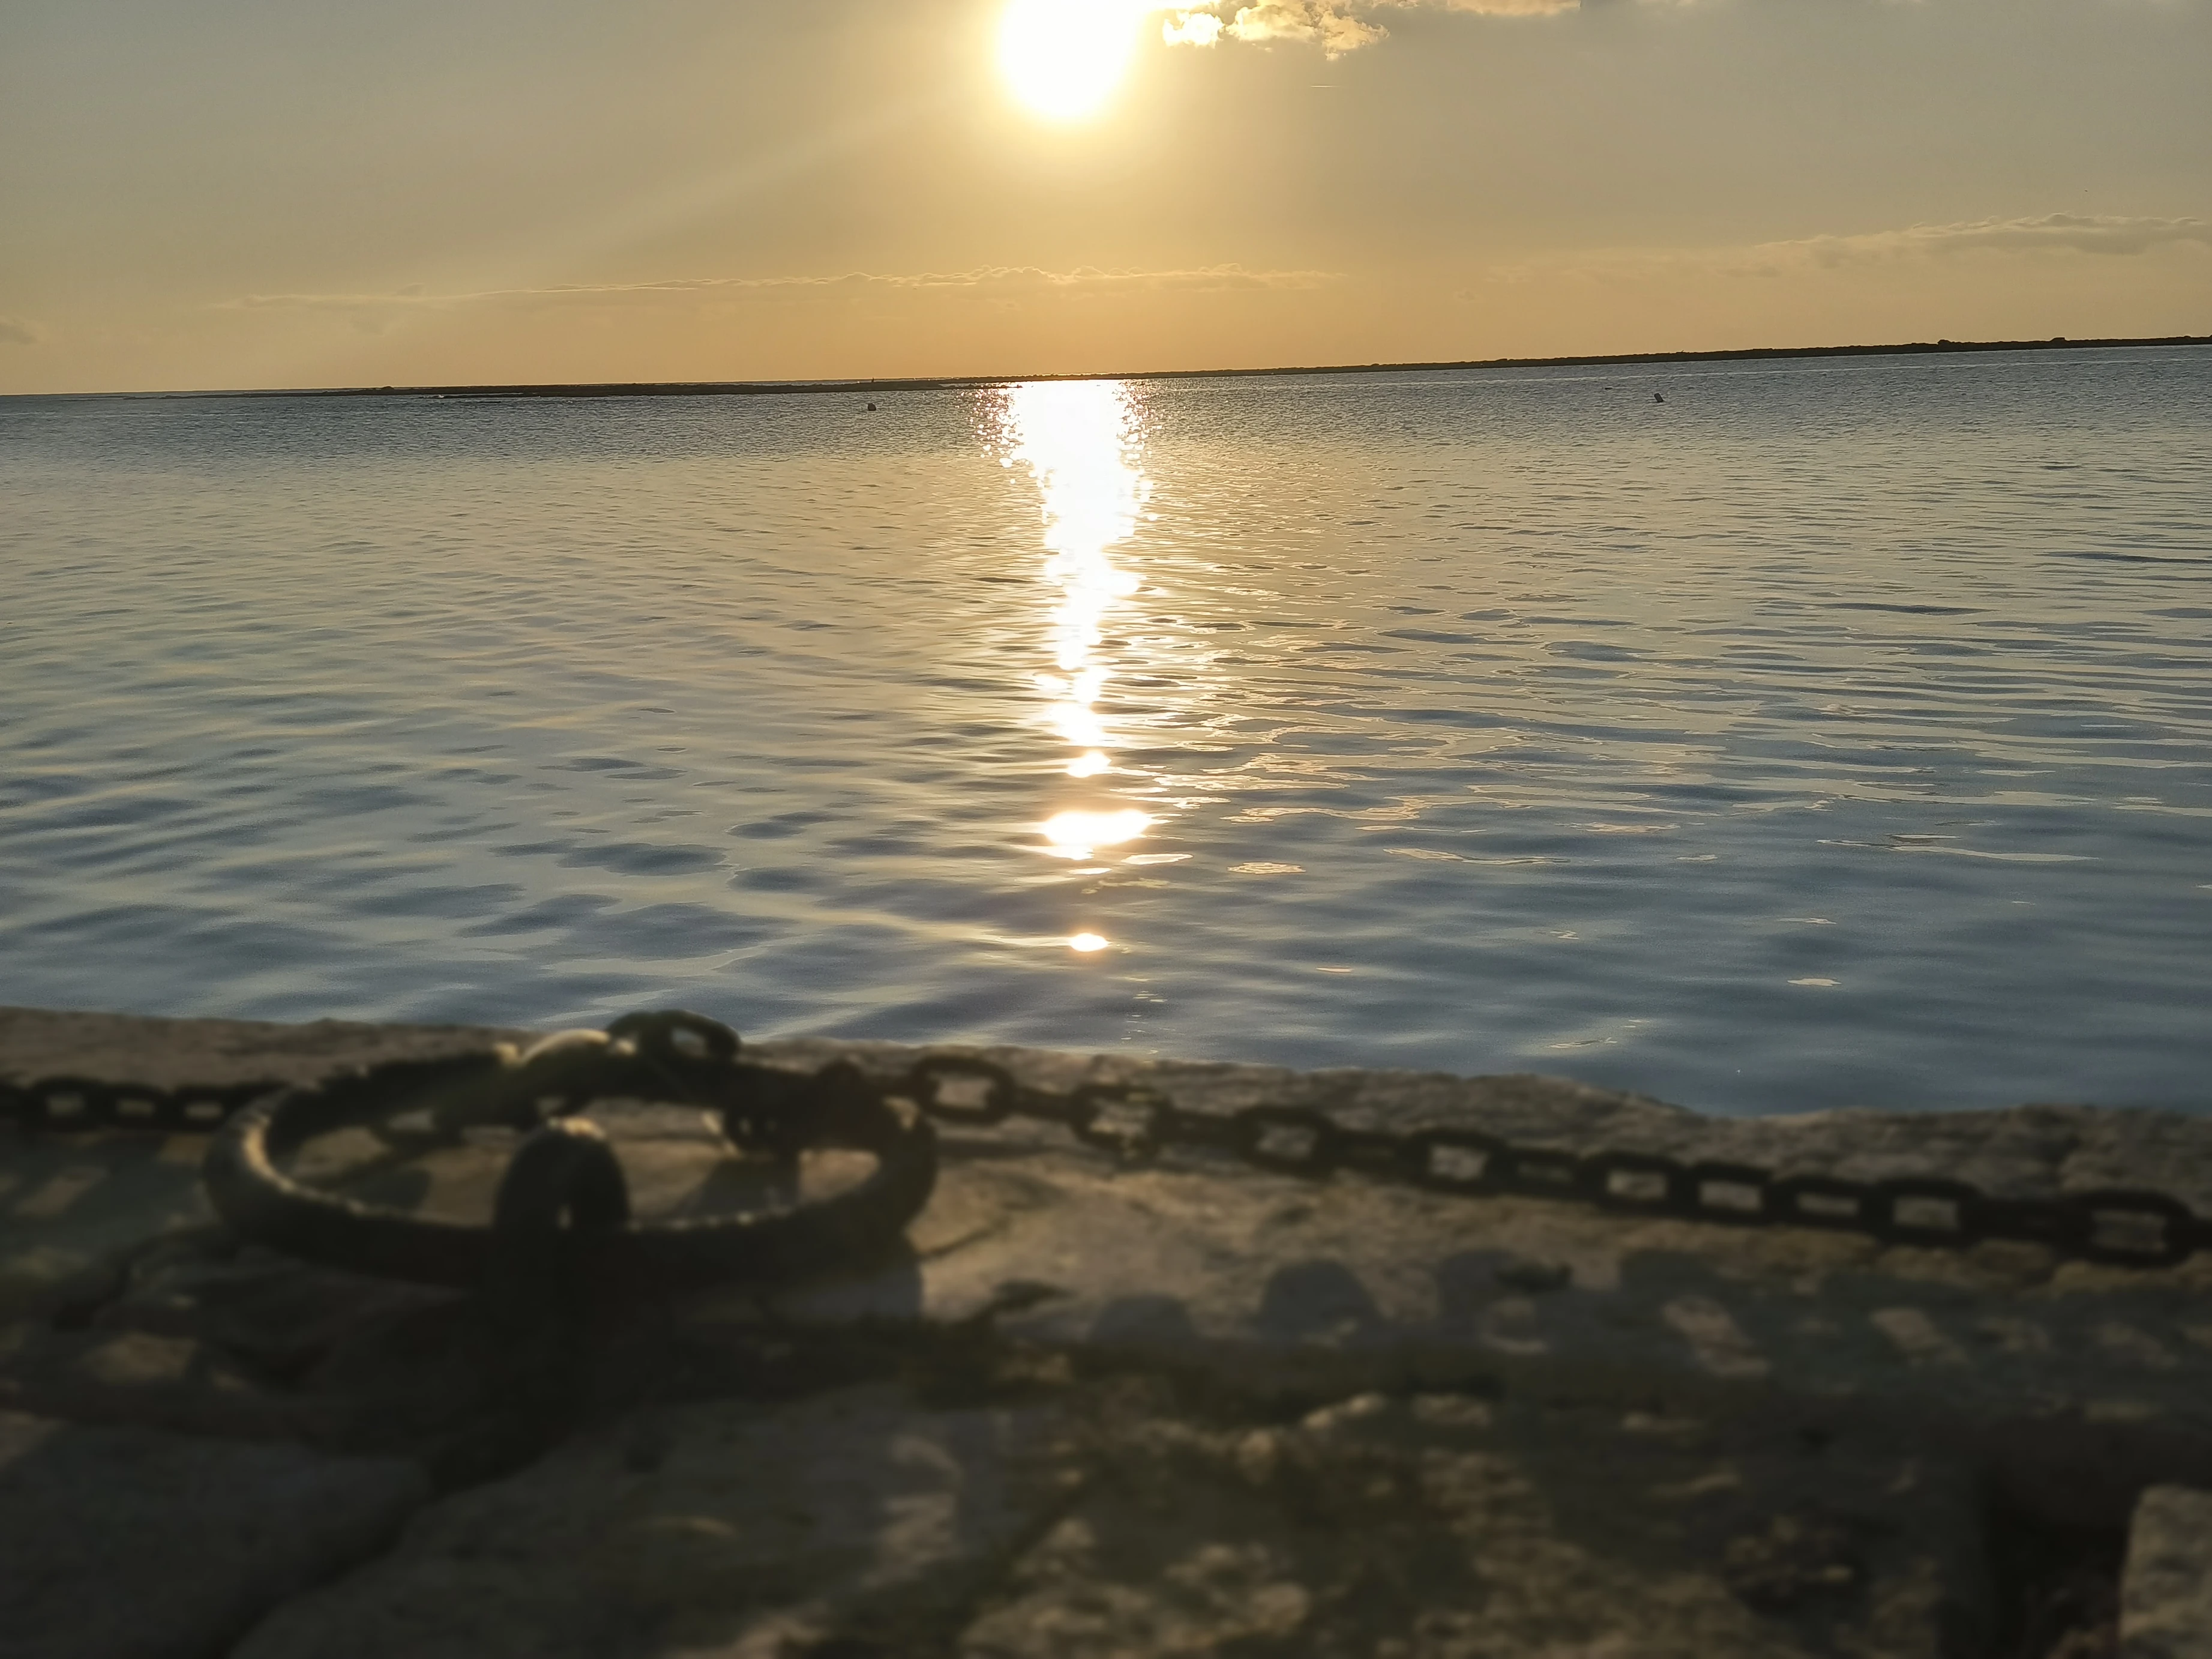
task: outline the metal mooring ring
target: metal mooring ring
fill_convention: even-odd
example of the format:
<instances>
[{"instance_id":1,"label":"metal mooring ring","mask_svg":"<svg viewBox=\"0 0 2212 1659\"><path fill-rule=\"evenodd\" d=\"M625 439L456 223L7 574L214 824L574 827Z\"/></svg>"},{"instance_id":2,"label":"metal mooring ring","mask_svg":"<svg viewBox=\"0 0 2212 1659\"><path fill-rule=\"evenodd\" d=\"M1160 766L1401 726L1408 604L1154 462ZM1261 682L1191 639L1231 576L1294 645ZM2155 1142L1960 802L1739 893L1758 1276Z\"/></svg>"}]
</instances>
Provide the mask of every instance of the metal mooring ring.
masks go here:
<instances>
[{"instance_id":1,"label":"metal mooring ring","mask_svg":"<svg viewBox=\"0 0 2212 1659\"><path fill-rule=\"evenodd\" d=\"M325 1265L381 1277L465 1288L480 1285L495 1255L493 1226L422 1217L310 1187L286 1174L278 1164L315 1136L421 1107L453 1139L468 1121L530 1127L529 1103L547 1102L534 1121L566 1116L594 1098L631 1097L717 1109L732 1140L787 1156L814 1147L868 1152L878 1166L863 1182L829 1198L783 1211L642 1223L630 1217L576 1229L575 1244L594 1268L625 1280L679 1287L733 1280L787 1280L866 1262L889 1249L929 1199L938 1168L933 1128L919 1111L902 1110L846 1065L812 1077L739 1060L736 1034L694 1015L631 1016L617 1023L607 1039L561 1041L552 1050L416 1065L287 1091L234 1115L209 1146L202 1179L218 1216L244 1239ZM673 1039L686 1033L699 1039L689 1053Z\"/></svg>"}]
</instances>

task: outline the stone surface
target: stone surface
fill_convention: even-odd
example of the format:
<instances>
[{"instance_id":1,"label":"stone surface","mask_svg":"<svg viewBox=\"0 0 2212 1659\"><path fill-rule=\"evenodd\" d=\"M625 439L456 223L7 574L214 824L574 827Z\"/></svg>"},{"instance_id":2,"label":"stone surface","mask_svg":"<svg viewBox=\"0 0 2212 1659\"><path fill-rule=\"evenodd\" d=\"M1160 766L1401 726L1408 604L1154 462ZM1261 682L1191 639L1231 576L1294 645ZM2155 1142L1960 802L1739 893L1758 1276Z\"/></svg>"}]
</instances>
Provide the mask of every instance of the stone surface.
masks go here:
<instances>
[{"instance_id":1,"label":"stone surface","mask_svg":"<svg viewBox=\"0 0 2212 1659\"><path fill-rule=\"evenodd\" d=\"M1938 1659L1978 1650L1991 1633L1985 1567L1972 1547L1975 1485L1964 1468L1862 1443L1802 1441L1692 1419L1437 1395L1364 1395L1282 1425L1210 1429L1170 1419L1123 1422L1097 1436L1082 1495L1008 1574L957 1643L965 1659L1084 1659L1133 1653L1516 1659L1530 1654L1650 1656L1650 1659L1771 1659L1810 1655Z\"/></svg>"},{"instance_id":2,"label":"stone surface","mask_svg":"<svg viewBox=\"0 0 2212 1659\"><path fill-rule=\"evenodd\" d=\"M206 1138L193 1134L153 1136L122 1133L28 1138L0 1125L0 1322L91 1294L137 1249L156 1240L211 1222L197 1176ZM0 1079L23 1085L61 1076L171 1089L265 1082L274 1086L301 1084L395 1060L419 1060L477 1051L530 1035L480 1028L394 1026L331 1021L295 1024L51 1012L0 1006Z\"/></svg>"},{"instance_id":3,"label":"stone surface","mask_svg":"<svg viewBox=\"0 0 2212 1659\"><path fill-rule=\"evenodd\" d=\"M1168 1366L1194 1366L1313 1394L1496 1376L1516 1386L1636 1401L1655 1392L1720 1400L1787 1394L1821 1408L1942 1422L2046 1490L2023 1497L2118 1524L2146 1480L2212 1477L2212 1260L2154 1273L2062 1262L2040 1248L1991 1243L1965 1252L1889 1248L1853 1235L1622 1217L1565 1202L1441 1196L1346 1176L1312 1184L1193 1154L1129 1168L1053 1135L950 1136L939 1193L912 1232L915 1256L867 1279L797 1290L773 1300L775 1312L799 1325L917 1316L948 1323L986 1314L1007 1334ZM747 1317L742 1299L703 1300L695 1318Z\"/></svg>"},{"instance_id":4,"label":"stone surface","mask_svg":"<svg viewBox=\"0 0 2212 1659\"><path fill-rule=\"evenodd\" d=\"M319 1269L204 1230L174 1235L144 1249L115 1276L108 1298L66 1322L33 1321L0 1328L0 1406L86 1421L142 1423L191 1432L252 1438L293 1438L349 1449L415 1449L477 1406L483 1385L469 1351L475 1331L457 1294Z\"/></svg>"},{"instance_id":5,"label":"stone surface","mask_svg":"<svg viewBox=\"0 0 2212 1659\"><path fill-rule=\"evenodd\" d=\"M1942 1659L1973 1650L1990 1636L1989 1588L1974 1527L1980 1497L1969 1469L1936 1455L1863 1438L1808 1439L1792 1427L1446 1395L1356 1397L1285 1425L1194 1420L1158 1385L1044 1388L1020 1405L937 1406L901 1385L877 1384L777 1407L720 1402L644 1412L568 1445L517 1476L449 1498L421 1513L392 1555L276 1613L239 1650L239 1659L355 1655L957 1653L975 1658L1179 1653L1513 1656L1537 1653Z\"/></svg>"},{"instance_id":6,"label":"stone surface","mask_svg":"<svg viewBox=\"0 0 2212 1659\"><path fill-rule=\"evenodd\" d=\"M29 1139L0 1126L0 1322L73 1300L104 1297L131 1254L155 1240L209 1224L213 1219L200 1191L198 1172L204 1143L203 1137L116 1134Z\"/></svg>"},{"instance_id":7,"label":"stone surface","mask_svg":"<svg viewBox=\"0 0 2212 1659\"><path fill-rule=\"evenodd\" d=\"M21 1659L197 1659L223 1650L276 1602L379 1551L428 1492L419 1469L401 1461L331 1458L300 1448L189 1439L141 1427L84 1427L0 1410L0 1656Z\"/></svg>"},{"instance_id":8,"label":"stone surface","mask_svg":"<svg viewBox=\"0 0 2212 1659\"><path fill-rule=\"evenodd\" d=\"M523 1474L449 1498L420 1514L389 1557L279 1611L237 1650L236 1659L337 1659L405 1654L416 1659L548 1659L606 1654L775 1656L844 1637L860 1652L911 1651L965 1607L981 1584L1066 1501L1053 1448L1056 1419L1036 1408L928 1409L891 1386L831 1392L781 1409L735 1402L680 1407L635 1418L560 1449Z\"/></svg>"},{"instance_id":9,"label":"stone surface","mask_svg":"<svg viewBox=\"0 0 2212 1659\"><path fill-rule=\"evenodd\" d=\"M2136 1507L2130 1528L2123 1584L2118 1659L2212 1659L2212 1492L2160 1485L2145 1491Z\"/></svg>"},{"instance_id":10,"label":"stone surface","mask_svg":"<svg viewBox=\"0 0 2212 1659\"><path fill-rule=\"evenodd\" d=\"M2212 1478L2212 1257L2156 1273L2090 1267L2028 1245L1889 1249L1853 1235L1637 1218L1532 1199L1455 1200L1345 1175L1316 1184L1179 1150L1149 1165L1125 1166L1047 1126L1014 1122L990 1131L946 1130L940 1189L913 1231L913 1255L878 1272L774 1297L703 1297L686 1312L704 1330L772 1320L816 1331L886 1322L955 1326L981 1319L1018 1339L1279 1384L1307 1397L1483 1376L1633 1400L1656 1389L1723 1398L1783 1393L1830 1408L1945 1419L2058 1504L2117 1525L2146 1480ZM2115 1184L2153 1186L2212 1212L2212 1121L2068 1106L1923 1116L1844 1111L1795 1118L1720 1120L1564 1080L1125 1061L1000 1048L983 1054L1048 1089L1097 1079L1146 1081L1191 1109L1224 1112L1259 1102L1320 1106L1349 1124L1398 1127L1448 1121L1539 1145L1644 1151L1859 1177L1941 1175L2020 1196ZM0 1161L0 1278L111 1296L117 1262L198 1220L187 1147L116 1143L100 1152L52 1137ZM0 1017L0 1071L22 1078L57 1068L138 1081L316 1074L344 1066L522 1039L515 1031L156 1021L11 1011ZM644 1214L673 1215L761 1201L693 1113L606 1110ZM345 1164L383 1151L366 1135L316 1153L347 1190L447 1215L483 1214L509 1148L496 1136L407 1167ZM771 1062L811 1068L842 1058L894 1075L918 1052L893 1045L793 1041L751 1045ZM850 1177L832 1158L808 1160L807 1181L828 1187Z\"/></svg>"},{"instance_id":11,"label":"stone surface","mask_svg":"<svg viewBox=\"0 0 2212 1659\"><path fill-rule=\"evenodd\" d=\"M800 1285L597 1306L544 1390L537 1360L468 1297L353 1278L245 1246L214 1225L196 1190L197 1137L0 1135L0 1407L134 1428L41 1432L149 1434L148 1425L280 1444L209 1446L209 1455L404 1453L448 1488L392 1554L283 1607L249 1641L252 1653L1027 1653L1976 1655L1994 1630L1982 1539L1991 1509L2112 1540L2145 1486L2212 1480L2212 1260L2149 1273L2087 1266L2027 1245L1907 1249L1846 1234L1643 1218L1529 1198L1461 1200L1346 1174L1313 1183L1187 1149L1132 1164L1018 1119L993 1129L945 1128L940 1186L897 1258ZM1856 1177L1942 1176L2014 1196L2148 1186L2212 1214L2212 1121L2066 1106L1928 1117L1860 1112L1729 1121L1559 1079L1198 1066L998 1048L984 1054L1040 1088L1140 1080L1195 1111L1304 1104L1364 1127L1449 1123L1577 1152L1614 1148ZM514 1031L155 1021L0 1010L0 1078L70 1074L163 1085L303 1080L350 1067L527 1040ZM696 1110L603 1102L640 1215L675 1218L789 1201L786 1176L730 1152ZM362 1198L453 1218L485 1216L514 1139L492 1131L428 1154L344 1131L304 1150L297 1172ZM2189 1493L2143 1504L2130 1585L2161 1586L2129 1639L2165 1640L2195 1561ZM748 1046L757 1057L806 1070L841 1059L896 1077L919 1050L796 1040ZM116 1517L188 1502L151 1455L113 1462ZM860 1177L865 1159L826 1153L803 1161L796 1190L819 1194ZM167 1562L124 1553L128 1583L171 1597ZM408 1468L322 1457L316 1468Z\"/></svg>"},{"instance_id":12,"label":"stone surface","mask_svg":"<svg viewBox=\"0 0 2212 1659\"><path fill-rule=\"evenodd\" d=\"M501 1041L531 1040L533 1034L493 1028L383 1024L331 1020L294 1024L210 1019L173 1019L131 1015L0 1007L0 1079L23 1085L52 1077L85 1077L172 1089L195 1085L211 1087L265 1081L276 1085L309 1084L335 1073L401 1060L425 1060L483 1050Z\"/></svg>"}]
</instances>

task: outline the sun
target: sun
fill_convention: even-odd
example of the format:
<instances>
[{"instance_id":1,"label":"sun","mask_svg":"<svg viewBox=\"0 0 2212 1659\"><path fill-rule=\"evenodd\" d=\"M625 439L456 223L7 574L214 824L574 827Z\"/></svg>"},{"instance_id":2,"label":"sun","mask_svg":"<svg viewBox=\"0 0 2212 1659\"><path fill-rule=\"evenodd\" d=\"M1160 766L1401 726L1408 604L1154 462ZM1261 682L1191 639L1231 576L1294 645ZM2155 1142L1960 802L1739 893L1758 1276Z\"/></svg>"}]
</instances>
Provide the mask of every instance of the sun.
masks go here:
<instances>
[{"instance_id":1,"label":"sun","mask_svg":"<svg viewBox=\"0 0 2212 1659\"><path fill-rule=\"evenodd\" d=\"M1002 18L999 39L1000 66L1017 97L1036 112L1055 120L1074 120L1096 112L1122 78L1135 46L1143 9L1138 0L1010 0Z\"/></svg>"}]
</instances>

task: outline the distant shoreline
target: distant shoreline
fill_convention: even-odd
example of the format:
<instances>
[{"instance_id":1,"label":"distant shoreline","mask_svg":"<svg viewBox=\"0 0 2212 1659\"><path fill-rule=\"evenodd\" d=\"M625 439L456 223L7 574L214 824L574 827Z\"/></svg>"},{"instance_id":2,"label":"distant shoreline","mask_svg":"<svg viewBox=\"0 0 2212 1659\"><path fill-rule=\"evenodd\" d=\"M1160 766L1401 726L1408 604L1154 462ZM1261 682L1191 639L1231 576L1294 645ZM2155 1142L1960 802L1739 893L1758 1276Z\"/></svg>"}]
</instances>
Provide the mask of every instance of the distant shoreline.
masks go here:
<instances>
[{"instance_id":1,"label":"distant shoreline","mask_svg":"<svg viewBox=\"0 0 2212 1659\"><path fill-rule=\"evenodd\" d=\"M1044 381L1148 380L1267 378L1386 373L1426 373L1475 369L1531 368L2130 348L2212 345L2212 335L2143 337L1929 342L1803 347L1786 347L1266 368L868 379L678 382L619 382L245 389L175 392L9 394L21 396L183 398L204 397L304 397L331 398L429 397L453 398L750 396L936 391Z\"/></svg>"}]
</instances>

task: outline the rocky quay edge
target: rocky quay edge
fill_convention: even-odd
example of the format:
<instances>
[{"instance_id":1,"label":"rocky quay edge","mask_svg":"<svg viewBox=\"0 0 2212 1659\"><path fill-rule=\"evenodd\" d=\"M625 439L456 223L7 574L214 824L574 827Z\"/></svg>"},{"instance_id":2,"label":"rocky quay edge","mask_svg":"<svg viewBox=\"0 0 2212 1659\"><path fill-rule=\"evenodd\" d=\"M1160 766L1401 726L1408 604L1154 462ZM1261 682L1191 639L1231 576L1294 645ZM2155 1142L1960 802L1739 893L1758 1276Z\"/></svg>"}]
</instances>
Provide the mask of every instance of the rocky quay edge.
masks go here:
<instances>
[{"instance_id":1,"label":"rocky quay edge","mask_svg":"<svg viewBox=\"0 0 2212 1659\"><path fill-rule=\"evenodd\" d=\"M778 1294L692 1297L684 1316L703 1329L991 1321L1005 1334L1327 1392L1480 1372L1633 1400L1659 1390L1792 1395L1839 1409L1952 1414L1986 1439L2028 1425L2047 1454L2069 1444L2087 1469L2112 1472L2112 1504L2212 1442L2212 1261L2148 1273L2059 1261L2038 1246L1990 1243L1963 1252L1896 1248L1850 1235L1622 1217L1523 1197L1468 1200L1382 1186L1351 1175L1310 1184L1199 1155L1124 1164L1018 1121L985 1132L947 1131L939 1190L900 1259L863 1275ZM1938 1176L2023 1197L2089 1186L2157 1185L2197 1208L2212 1208L2212 1125L2168 1115L2045 1106L1945 1116L1845 1112L1791 1119L1719 1120L1563 1080L1169 1064L1138 1065L1008 1049L989 1056L1042 1088L1138 1079L1190 1109L1225 1113L1256 1102L1316 1106L1357 1127L1447 1122L1568 1149L1623 1149L1870 1178ZM194 1181L196 1137L149 1143L125 1135L92 1145L54 1137L10 1158L0 1291L15 1301L97 1294L113 1262L161 1233L206 1224ZM149 1082L310 1079L339 1068L467 1050L530 1034L475 1030L158 1021L15 1012L0 1014L0 1066L18 1078L68 1071ZM690 1126L654 1121L617 1134L643 1212L712 1204L717 1150ZM489 1145L439 1169L414 1198L428 1212L484 1214L505 1152ZM754 1055L807 1070L840 1059L895 1075L917 1052L889 1045L803 1042L755 1045Z\"/></svg>"},{"instance_id":2,"label":"rocky quay edge","mask_svg":"<svg viewBox=\"0 0 2212 1659\"><path fill-rule=\"evenodd\" d=\"M1351 1175L1309 1184L1198 1156L1125 1166L1033 1125L946 1133L941 1188L901 1259L861 1276L776 1294L693 1297L672 1312L692 1354L710 1356L688 1389L712 1396L740 1374L773 1378L793 1350L851 1339L878 1356L912 1339L942 1357L969 1339L1154 1379L1239 1404L1229 1414L1286 1421L1329 1399L1466 1400L1682 1423L1779 1422L1853 1443L1942 1445L1942 1468L1997 1468L2009 1496L2043 1514L2115 1526L2136 1488L2155 1479L2203 1482L2205 1370L2212 1346L2201 1265L2148 1273L2059 1262L2036 1247L1984 1245L1964 1253L1884 1248L1861 1237L1620 1217L1527 1199L1459 1200L1382 1187ZM0 1270L18 1314L0 1387L31 1410L224 1434L343 1443L408 1391L423 1424L444 1409L432 1372L377 1351L453 1315L449 1301L210 1244L194 1188L194 1137L19 1143L0 1162ZM1468 1122L1510 1139L1810 1168L1856 1177L1948 1175L2022 1196L2092 1185L2155 1184L2205 1208L2212 1134L2190 1119L2056 1107L1928 1118L1860 1113L1733 1122L1559 1081L1169 1064L1139 1067L1027 1050L991 1054L1037 1087L1136 1076L1191 1109L1226 1111L1258 1101L1319 1105L1349 1123ZM282 1027L0 1012L0 1076L90 1075L152 1084L305 1080L386 1058L458 1053L526 1033L355 1026ZM683 1115L641 1112L614 1127L641 1209L671 1213L714 1201L718 1152ZM416 1183L410 1197L426 1209L483 1212L501 1150L485 1146ZM1770 1545L1732 1545L1740 1559L1857 1556L1803 1505L1776 1512ZM837 1058L896 1073L915 1052L879 1044L757 1044L755 1056L808 1069Z\"/></svg>"}]
</instances>

